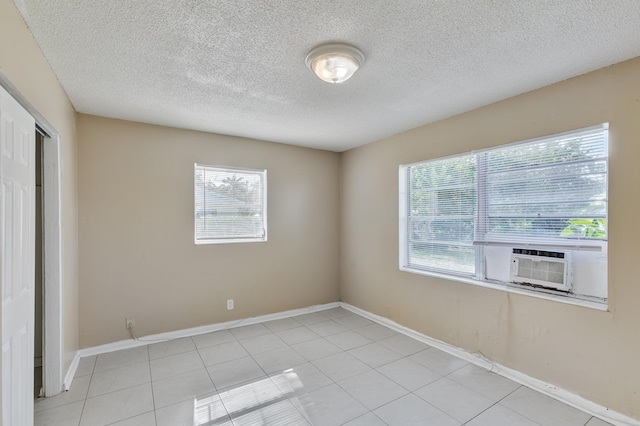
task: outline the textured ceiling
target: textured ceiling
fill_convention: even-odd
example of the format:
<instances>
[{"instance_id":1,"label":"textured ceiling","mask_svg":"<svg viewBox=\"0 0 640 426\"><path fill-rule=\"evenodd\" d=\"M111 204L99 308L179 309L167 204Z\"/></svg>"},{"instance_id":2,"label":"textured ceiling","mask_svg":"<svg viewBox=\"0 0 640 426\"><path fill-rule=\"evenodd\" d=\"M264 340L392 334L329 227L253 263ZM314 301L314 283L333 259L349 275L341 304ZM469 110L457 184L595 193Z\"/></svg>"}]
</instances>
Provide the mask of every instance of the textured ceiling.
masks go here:
<instances>
[{"instance_id":1,"label":"textured ceiling","mask_svg":"<svg viewBox=\"0 0 640 426\"><path fill-rule=\"evenodd\" d=\"M231 0L14 0L78 112L142 122L240 136L330 150L341 151L640 55L640 0L330 0L318 1L284 0L243 1ZM315 45L329 41L345 41L359 46L367 56L363 68L347 83L334 85L320 81L305 66L305 56Z\"/></svg>"}]
</instances>

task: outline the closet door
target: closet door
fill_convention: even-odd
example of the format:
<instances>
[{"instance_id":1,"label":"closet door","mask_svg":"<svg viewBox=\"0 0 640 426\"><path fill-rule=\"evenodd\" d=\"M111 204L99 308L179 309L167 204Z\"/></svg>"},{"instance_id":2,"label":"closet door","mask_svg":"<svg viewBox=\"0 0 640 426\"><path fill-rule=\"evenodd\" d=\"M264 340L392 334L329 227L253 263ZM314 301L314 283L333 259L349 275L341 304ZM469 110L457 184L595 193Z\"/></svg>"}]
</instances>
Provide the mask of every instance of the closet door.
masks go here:
<instances>
[{"instance_id":1,"label":"closet door","mask_svg":"<svg viewBox=\"0 0 640 426\"><path fill-rule=\"evenodd\" d=\"M2 414L3 424L8 426L33 425L33 387L34 315L35 294L34 289L35 247L35 120L0 86L0 276L2 292Z\"/></svg>"}]
</instances>

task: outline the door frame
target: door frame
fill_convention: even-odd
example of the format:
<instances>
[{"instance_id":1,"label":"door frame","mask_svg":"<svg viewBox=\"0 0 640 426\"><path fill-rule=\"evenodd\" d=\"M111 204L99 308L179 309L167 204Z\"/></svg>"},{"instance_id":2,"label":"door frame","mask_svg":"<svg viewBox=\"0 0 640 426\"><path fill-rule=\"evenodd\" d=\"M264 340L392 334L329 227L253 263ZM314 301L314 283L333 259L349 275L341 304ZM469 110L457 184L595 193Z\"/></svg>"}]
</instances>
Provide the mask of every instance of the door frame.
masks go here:
<instances>
[{"instance_id":1,"label":"door frame","mask_svg":"<svg viewBox=\"0 0 640 426\"><path fill-rule=\"evenodd\" d=\"M44 134L42 150L43 160L43 250L44 254L43 273L43 286L44 292L43 307L44 311L43 354L43 383L44 393L46 397L57 395L63 390L63 365L64 361L63 352L63 290L62 227L62 179L61 136L56 130L19 91L9 80L4 73L0 70L0 84L35 120L37 130ZM33 354L28 355L33 359Z\"/></svg>"}]
</instances>

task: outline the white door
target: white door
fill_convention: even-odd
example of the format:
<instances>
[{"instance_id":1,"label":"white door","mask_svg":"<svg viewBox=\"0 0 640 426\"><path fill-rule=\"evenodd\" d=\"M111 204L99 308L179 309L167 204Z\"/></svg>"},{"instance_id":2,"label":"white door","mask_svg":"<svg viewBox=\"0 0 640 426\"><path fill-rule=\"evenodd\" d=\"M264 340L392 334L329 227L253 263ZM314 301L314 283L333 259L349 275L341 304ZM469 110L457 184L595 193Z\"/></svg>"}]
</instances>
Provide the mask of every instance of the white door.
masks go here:
<instances>
[{"instance_id":1,"label":"white door","mask_svg":"<svg viewBox=\"0 0 640 426\"><path fill-rule=\"evenodd\" d=\"M2 418L4 426L28 426L33 424L33 388L34 312L35 212L35 120L0 86L0 274L2 293Z\"/></svg>"}]
</instances>

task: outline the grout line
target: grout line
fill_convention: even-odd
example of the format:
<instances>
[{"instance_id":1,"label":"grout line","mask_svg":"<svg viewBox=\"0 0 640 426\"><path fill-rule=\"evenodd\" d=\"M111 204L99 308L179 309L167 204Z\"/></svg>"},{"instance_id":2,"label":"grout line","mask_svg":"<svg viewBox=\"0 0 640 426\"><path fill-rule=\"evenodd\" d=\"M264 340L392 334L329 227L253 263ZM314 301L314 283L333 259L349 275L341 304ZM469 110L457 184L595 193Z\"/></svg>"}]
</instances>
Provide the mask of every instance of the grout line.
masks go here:
<instances>
[{"instance_id":1,"label":"grout line","mask_svg":"<svg viewBox=\"0 0 640 426\"><path fill-rule=\"evenodd\" d=\"M413 393L413 392L398 383L387 377L375 368L370 368L370 370L349 377L342 380L350 379L369 372L374 371L389 380L396 384L400 387L407 391L407 393L383 404L373 409L370 409L367 407L346 389L337 382L335 384L342 389L364 407L368 410L368 413L370 413L377 417L379 417L373 411L392 403ZM348 422L352 420L356 419L366 414L366 413L347 421Z\"/></svg>"},{"instance_id":2,"label":"grout line","mask_svg":"<svg viewBox=\"0 0 640 426\"><path fill-rule=\"evenodd\" d=\"M148 366L150 382L150 388L151 392L153 409L154 421L157 423L156 409L155 396L153 384L153 379L151 369L151 365L150 352L149 345L146 345L147 350Z\"/></svg>"},{"instance_id":3,"label":"grout line","mask_svg":"<svg viewBox=\"0 0 640 426\"><path fill-rule=\"evenodd\" d=\"M220 396L220 393L210 372L200 352L199 348L195 345L195 341L193 341L193 336L190 336L198 354L203 364L206 373L210 380L216 395L220 401L230 422L233 424L233 420L226 405ZM232 332L231 335L235 338ZM224 342L227 343L232 343L230 342ZM211 347L210 345L206 348ZM216 345L211 345L214 346Z\"/></svg>"},{"instance_id":4,"label":"grout line","mask_svg":"<svg viewBox=\"0 0 640 426\"><path fill-rule=\"evenodd\" d=\"M487 411L497 405L503 400L510 395L515 392L523 386L521 385L514 390L485 409L480 412L470 419L463 424L464 426ZM524 417L533 422L538 423L536 422L530 419L529 419L525 416L522 417ZM478 395L485 396L479 393L474 391L474 392L480 394ZM509 408L501 405L503 407L510 410ZM521 414L514 411L517 414L521 415ZM461 384L459 384L465 387L467 387Z\"/></svg>"},{"instance_id":5,"label":"grout line","mask_svg":"<svg viewBox=\"0 0 640 426\"><path fill-rule=\"evenodd\" d=\"M85 413L86 404L88 397L89 390L93 379L93 370L95 370L95 363L97 363L97 357L96 360L94 364L94 367L90 376L89 383L87 386L87 392L83 401L83 404L80 417L78 421L78 426L82 423L82 419Z\"/></svg>"}]
</instances>

